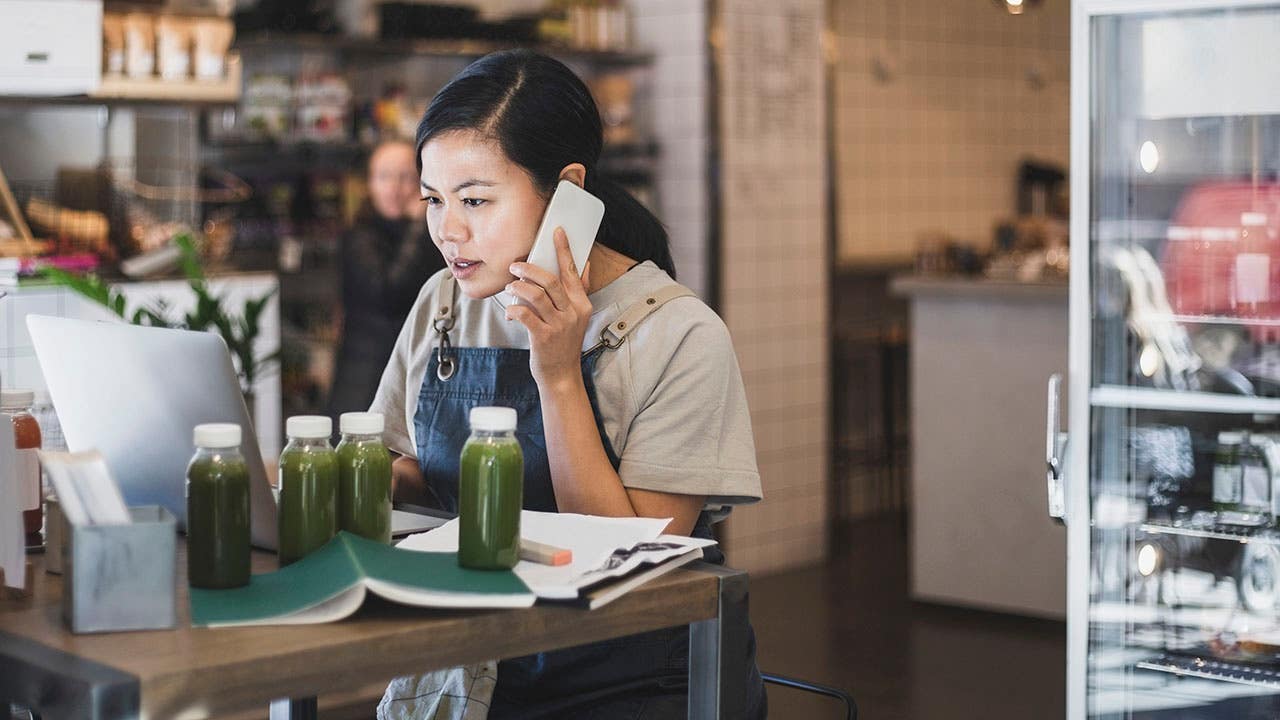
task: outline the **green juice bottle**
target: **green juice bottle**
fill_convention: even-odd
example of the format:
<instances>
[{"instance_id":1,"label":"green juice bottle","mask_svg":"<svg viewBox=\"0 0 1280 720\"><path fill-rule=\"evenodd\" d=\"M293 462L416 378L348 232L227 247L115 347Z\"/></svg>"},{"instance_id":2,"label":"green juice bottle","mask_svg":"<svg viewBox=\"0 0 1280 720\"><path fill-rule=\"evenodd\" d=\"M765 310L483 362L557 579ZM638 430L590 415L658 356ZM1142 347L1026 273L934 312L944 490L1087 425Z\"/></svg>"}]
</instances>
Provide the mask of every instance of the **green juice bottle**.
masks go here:
<instances>
[{"instance_id":1,"label":"green juice bottle","mask_svg":"<svg viewBox=\"0 0 1280 720\"><path fill-rule=\"evenodd\" d=\"M287 419L286 430L289 440L279 459L279 482L280 492L278 514L279 539L278 544L279 564L283 567L322 547L337 533L338 459L328 440L332 431L332 419L322 416L295 416Z\"/></svg>"},{"instance_id":2,"label":"green juice bottle","mask_svg":"<svg viewBox=\"0 0 1280 720\"><path fill-rule=\"evenodd\" d=\"M391 542L392 476L390 455L382 440L384 417L377 413L345 413L340 416L341 440L336 449L339 467L338 528L384 544Z\"/></svg>"},{"instance_id":3,"label":"green juice bottle","mask_svg":"<svg viewBox=\"0 0 1280 720\"><path fill-rule=\"evenodd\" d=\"M459 485L459 565L475 569L510 569L518 561L520 540L520 516L523 500L523 454L514 434L517 424L517 415L514 409L502 407L477 407L470 411L471 434L461 453Z\"/></svg>"},{"instance_id":4,"label":"green juice bottle","mask_svg":"<svg viewBox=\"0 0 1280 720\"><path fill-rule=\"evenodd\" d=\"M188 576L190 587L220 589L248 585L250 577L250 483L248 469L240 449L242 428L234 424L201 424L193 430L196 452L188 466L186 487L187 505Z\"/></svg>"}]
</instances>

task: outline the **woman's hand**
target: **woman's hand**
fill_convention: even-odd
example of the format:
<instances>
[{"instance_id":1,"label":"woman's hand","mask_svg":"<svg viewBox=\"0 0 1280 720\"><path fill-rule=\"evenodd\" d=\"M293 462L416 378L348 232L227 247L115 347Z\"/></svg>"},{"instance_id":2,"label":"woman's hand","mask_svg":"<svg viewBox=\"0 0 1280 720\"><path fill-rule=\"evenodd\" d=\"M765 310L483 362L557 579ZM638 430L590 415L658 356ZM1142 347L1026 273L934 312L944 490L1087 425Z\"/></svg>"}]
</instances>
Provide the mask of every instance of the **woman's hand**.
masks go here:
<instances>
[{"instance_id":1,"label":"woman's hand","mask_svg":"<svg viewBox=\"0 0 1280 720\"><path fill-rule=\"evenodd\" d=\"M418 462L416 458L405 456L397 456L392 463L392 500L398 502L406 502L418 505L427 505L424 499L427 495L428 490Z\"/></svg>"},{"instance_id":2,"label":"woman's hand","mask_svg":"<svg viewBox=\"0 0 1280 720\"><path fill-rule=\"evenodd\" d=\"M581 355L583 340L593 309L586 291L590 262L584 269L581 279L569 250L567 236L562 228L556 228L554 240L559 266L559 275L553 274L527 262L518 262L511 265L510 272L518 278L507 286L507 291L520 299L522 304L510 304L506 310L506 319L518 321L526 327L530 335L531 373L542 391L582 384Z\"/></svg>"}]
</instances>

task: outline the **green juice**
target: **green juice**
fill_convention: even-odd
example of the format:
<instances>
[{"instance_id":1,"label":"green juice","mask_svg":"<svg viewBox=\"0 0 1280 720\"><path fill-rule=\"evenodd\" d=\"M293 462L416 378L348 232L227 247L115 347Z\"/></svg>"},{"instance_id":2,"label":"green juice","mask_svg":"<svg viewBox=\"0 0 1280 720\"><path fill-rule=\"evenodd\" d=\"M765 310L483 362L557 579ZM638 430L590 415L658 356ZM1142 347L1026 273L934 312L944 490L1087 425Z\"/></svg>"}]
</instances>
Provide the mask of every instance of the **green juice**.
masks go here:
<instances>
[{"instance_id":1,"label":"green juice","mask_svg":"<svg viewBox=\"0 0 1280 720\"><path fill-rule=\"evenodd\" d=\"M187 516L188 576L191 587L216 589L240 587L248 584L250 576L250 497L248 468L239 452L227 454L202 450L193 459L187 469Z\"/></svg>"},{"instance_id":2,"label":"green juice","mask_svg":"<svg viewBox=\"0 0 1280 720\"><path fill-rule=\"evenodd\" d=\"M326 440L312 441L291 441L281 454L279 463L280 489L278 514L279 532L278 551L280 567L287 565L324 546L337 532L337 495L339 476L337 456Z\"/></svg>"},{"instance_id":3,"label":"green juice","mask_svg":"<svg viewBox=\"0 0 1280 720\"><path fill-rule=\"evenodd\" d=\"M515 565L519 557L520 517L523 500L523 456L518 442L511 433L475 432L464 446L460 460L459 497L459 565L476 569L509 569Z\"/></svg>"},{"instance_id":4,"label":"green juice","mask_svg":"<svg viewBox=\"0 0 1280 720\"><path fill-rule=\"evenodd\" d=\"M339 471L338 528L378 542L389 544L391 540L392 475L390 454L377 436L345 435L336 449Z\"/></svg>"}]
</instances>

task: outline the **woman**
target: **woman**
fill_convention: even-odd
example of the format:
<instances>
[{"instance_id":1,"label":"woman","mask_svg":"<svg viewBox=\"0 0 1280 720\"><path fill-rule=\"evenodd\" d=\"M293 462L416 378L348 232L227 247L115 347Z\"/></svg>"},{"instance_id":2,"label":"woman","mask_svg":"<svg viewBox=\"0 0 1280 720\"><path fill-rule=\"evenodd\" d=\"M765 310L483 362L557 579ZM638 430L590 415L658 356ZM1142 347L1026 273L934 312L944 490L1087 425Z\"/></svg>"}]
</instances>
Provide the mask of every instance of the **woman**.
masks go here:
<instances>
[{"instance_id":1,"label":"woman","mask_svg":"<svg viewBox=\"0 0 1280 720\"><path fill-rule=\"evenodd\" d=\"M403 139L380 143L371 154L368 165L368 198L357 215L356 222L340 239L343 323L329 398L329 413L335 420L342 413L367 409L397 336L423 283L445 266L442 256L429 242L421 215L421 206L414 146Z\"/></svg>"},{"instance_id":2,"label":"woman","mask_svg":"<svg viewBox=\"0 0 1280 720\"><path fill-rule=\"evenodd\" d=\"M560 62L520 49L486 56L455 77L432 101L417 131L417 150L428 229L449 267L425 284L391 355L372 409L387 416L387 440L402 457L395 462L397 498L419 502L431 495L442 508L456 512L458 457L469 432L467 412L478 404L516 407L525 462L525 509L601 515L673 518L666 532L711 537L710 523L731 505L757 501L761 494L744 388L727 329L714 312L672 279L674 272L665 231L657 220L625 191L599 176L596 167L602 145L601 120L585 85ZM671 682L687 669L687 629L679 628L499 663L491 717L683 717L686 691ZM604 201L606 217L584 268L574 268L563 232L557 232L558 275L524 262L553 189L561 179L578 184ZM752 675L753 716L763 714L763 692L757 672ZM707 559L722 563L723 555L713 550Z\"/></svg>"}]
</instances>

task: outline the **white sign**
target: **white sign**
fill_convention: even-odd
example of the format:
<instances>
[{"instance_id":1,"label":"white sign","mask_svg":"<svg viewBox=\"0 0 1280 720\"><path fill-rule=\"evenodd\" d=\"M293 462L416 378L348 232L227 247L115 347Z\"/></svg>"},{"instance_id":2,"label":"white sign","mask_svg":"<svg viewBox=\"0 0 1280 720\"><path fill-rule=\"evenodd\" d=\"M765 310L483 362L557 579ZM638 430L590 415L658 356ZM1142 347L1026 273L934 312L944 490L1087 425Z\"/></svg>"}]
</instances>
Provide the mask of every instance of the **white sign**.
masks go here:
<instances>
[{"instance_id":1,"label":"white sign","mask_svg":"<svg viewBox=\"0 0 1280 720\"><path fill-rule=\"evenodd\" d=\"M19 486L18 478L19 463L12 423L5 418L0 424L0 568L4 573L4 584L22 590L25 584L25 534L23 526L21 496L25 493Z\"/></svg>"}]
</instances>

